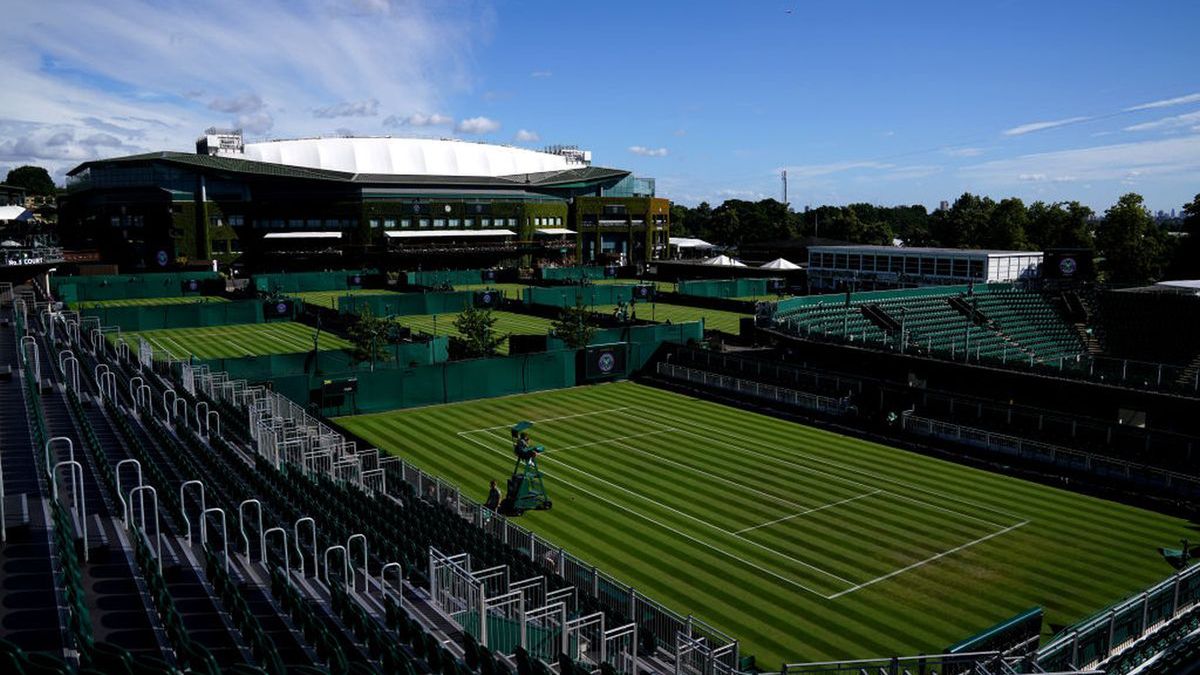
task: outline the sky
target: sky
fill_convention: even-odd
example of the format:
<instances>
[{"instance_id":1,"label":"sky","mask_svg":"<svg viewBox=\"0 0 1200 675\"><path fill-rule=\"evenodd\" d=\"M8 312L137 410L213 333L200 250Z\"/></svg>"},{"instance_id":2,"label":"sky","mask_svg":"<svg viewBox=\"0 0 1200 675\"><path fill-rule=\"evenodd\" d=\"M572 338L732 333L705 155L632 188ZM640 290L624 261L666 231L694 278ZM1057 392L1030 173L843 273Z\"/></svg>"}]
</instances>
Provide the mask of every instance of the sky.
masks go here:
<instances>
[{"instance_id":1,"label":"sky","mask_svg":"<svg viewBox=\"0 0 1200 675\"><path fill-rule=\"evenodd\" d=\"M25 163L46 166L58 182L82 160L161 150L193 150L196 137L208 126L241 126L249 140L342 134L453 137L537 148L564 142L592 150L594 163L657 178L657 194L685 204L782 196L781 171L787 171L792 206L862 202L935 205L967 192L1035 201L1080 200L1101 212L1127 191L1141 193L1152 210L1179 208L1200 192L1200 40L1188 39L1200 18L1200 2L1068 0L942 2L839 0L643 2L319 0L109 0L12 2L0 30L0 172Z\"/></svg>"}]
</instances>

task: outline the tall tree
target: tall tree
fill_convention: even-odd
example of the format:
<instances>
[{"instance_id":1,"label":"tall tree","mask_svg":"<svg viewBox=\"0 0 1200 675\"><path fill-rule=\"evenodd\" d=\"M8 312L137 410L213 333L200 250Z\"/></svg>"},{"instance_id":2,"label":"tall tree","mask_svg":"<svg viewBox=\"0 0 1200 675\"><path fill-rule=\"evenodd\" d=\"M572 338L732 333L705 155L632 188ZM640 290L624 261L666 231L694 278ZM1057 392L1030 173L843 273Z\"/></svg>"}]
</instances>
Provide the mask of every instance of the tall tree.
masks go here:
<instances>
[{"instance_id":1,"label":"tall tree","mask_svg":"<svg viewBox=\"0 0 1200 675\"><path fill-rule=\"evenodd\" d=\"M938 245L953 248L978 248L989 223L996 203L990 198L977 196L970 193L963 193L949 209L936 212L930 223L931 235Z\"/></svg>"},{"instance_id":2,"label":"tall tree","mask_svg":"<svg viewBox=\"0 0 1200 675\"><path fill-rule=\"evenodd\" d=\"M488 357L496 355L509 336L498 334L494 327L497 319L490 310L477 308L472 306L466 309L455 318L454 325L459 334L466 354L471 357Z\"/></svg>"},{"instance_id":3,"label":"tall tree","mask_svg":"<svg viewBox=\"0 0 1200 675\"><path fill-rule=\"evenodd\" d=\"M1008 198L999 202L992 211L986 229L979 243L984 248L1003 250L1025 250L1029 247L1026 238L1025 227L1028 221L1028 216L1024 203L1019 198Z\"/></svg>"},{"instance_id":4,"label":"tall tree","mask_svg":"<svg viewBox=\"0 0 1200 675\"><path fill-rule=\"evenodd\" d=\"M385 318L375 316L369 307L365 307L358 315L357 319L351 323L347 330L349 340L353 346L351 360L356 364L370 361L373 372L376 362L387 362L392 356L387 350L388 336L392 334L393 323Z\"/></svg>"},{"instance_id":5,"label":"tall tree","mask_svg":"<svg viewBox=\"0 0 1200 675\"><path fill-rule=\"evenodd\" d=\"M45 168L37 166L25 165L10 170L4 182L9 185L23 188L32 196L53 196L56 191L56 186Z\"/></svg>"},{"instance_id":6,"label":"tall tree","mask_svg":"<svg viewBox=\"0 0 1200 675\"><path fill-rule=\"evenodd\" d=\"M1135 193L1127 193L1105 212L1105 218L1097 229L1096 241L1099 254L1104 258L1103 268L1110 282L1142 282L1161 277L1167 250L1164 233L1154 222L1144 205L1143 197Z\"/></svg>"},{"instance_id":7,"label":"tall tree","mask_svg":"<svg viewBox=\"0 0 1200 675\"><path fill-rule=\"evenodd\" d=\"M1176 250L1171 276L1175 278L1188 279L1200 279L1200 194L1197 194L1191 202L1183 206L1182 240Z\"/></svg>"},{"instance_id":8,"label":"tall tree","mask_svg":"<svg viewBox=\"0 0 1200 675\"><path fill-rule=\"evenodd\" d=\"M577 302L575 306L563 308L558 318L552 325L553 335L564 342L567 347L573 349L581 349L589 343L597 330L589 323L590 317L590 310L581 302Z\"/></svg>"}]
</instances>

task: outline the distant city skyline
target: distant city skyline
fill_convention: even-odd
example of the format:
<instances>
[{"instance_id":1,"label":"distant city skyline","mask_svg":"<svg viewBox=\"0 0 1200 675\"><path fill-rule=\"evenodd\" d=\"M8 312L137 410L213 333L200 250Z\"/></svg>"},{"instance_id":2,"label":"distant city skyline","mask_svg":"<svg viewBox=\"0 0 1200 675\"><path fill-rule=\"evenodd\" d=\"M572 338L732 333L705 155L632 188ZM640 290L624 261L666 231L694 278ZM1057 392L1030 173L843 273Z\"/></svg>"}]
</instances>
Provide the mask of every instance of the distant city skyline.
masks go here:
<instances>
[{"instance_id":1,"label":"distant city skyline","mask_svg":"<svg viewBox=\"0 0 1200 675\"><path fill-rule=\"evenodd\" d=\"M565 142L592 150L595 163L655 177L660 195L688 205L732 199L782 198L781 171L787 170L792 207L863 202L936 206L965 192L1035 201L1078 200L1101 212L1125 192L1139 192L1152 212L1177 210L1200 190L1200 43L1165 35L1200 20L1200 4L1172 2L977 2L732 3L708 1L627 5L466 0L425 4L384 0L266 0L258 3L115 0L109 3L18 3L0 28L0 172L25 163L46 166L60 184L66 171L84 160L158 150L188 150L207 126L242 126L250 139L345 134L449 136L532 147Z\"/></svg>"}]
</instances>

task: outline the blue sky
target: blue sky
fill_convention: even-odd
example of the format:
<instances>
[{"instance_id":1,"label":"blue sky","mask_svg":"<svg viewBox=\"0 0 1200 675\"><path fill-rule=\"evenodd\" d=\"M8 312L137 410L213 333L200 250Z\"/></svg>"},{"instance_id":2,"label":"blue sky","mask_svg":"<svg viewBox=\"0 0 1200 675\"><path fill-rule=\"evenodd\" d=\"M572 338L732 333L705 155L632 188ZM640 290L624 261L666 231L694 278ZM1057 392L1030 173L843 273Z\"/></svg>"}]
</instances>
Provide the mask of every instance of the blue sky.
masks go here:
<instances>
[{"instance_id":1,"label":"blue sky","mask_svg":"<svg viewBox=\"0 0 1200 675\"><path fill-rule=\"evenodd\" d=\"M860 202L936 204L966 191L1036 200L1078 199L1103 210L1125 191L1140 191L1153 209L1176 209L1200 190L1200 41L1187 39L1200 17L1196 2L832 2L390 2L386 0L214 0L210 2L111 0L105 3L59 2L24 3L11 8L0 34L0 170L26 162L47 165L57 176L84 159L163 149L189 150L197 134L208 125L241 125L252 139L344 133L449 136L538 147L550 143L573 143L593 150L594 162L657 177L660 195L685 203L781 195L779 171L788 169L793 205Z\"/></svg>"}]
</instances>

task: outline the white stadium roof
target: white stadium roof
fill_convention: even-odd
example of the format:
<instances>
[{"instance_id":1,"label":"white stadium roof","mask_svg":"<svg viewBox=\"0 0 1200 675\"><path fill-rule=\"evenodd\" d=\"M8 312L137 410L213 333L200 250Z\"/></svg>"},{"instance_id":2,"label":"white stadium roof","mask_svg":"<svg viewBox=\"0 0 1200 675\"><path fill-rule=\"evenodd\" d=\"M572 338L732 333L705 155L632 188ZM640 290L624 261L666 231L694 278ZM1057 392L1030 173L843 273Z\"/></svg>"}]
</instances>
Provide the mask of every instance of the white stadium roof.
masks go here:
<instances>
[{"instance_id":1,"label":"white stadium roof","mask_svg":"<svg viewBox=\"0 0 1200 675\"><path fill-rule=\"evenodd\" d=\"M514 147L449 139L370 137L350 137L346 138L317 138L246 143L243 153L221 151L218 155L271 163L359 174L474 176L510 176L518 174L566 170L584 166L561 155Z\"/></svg>"}]
</instances>

